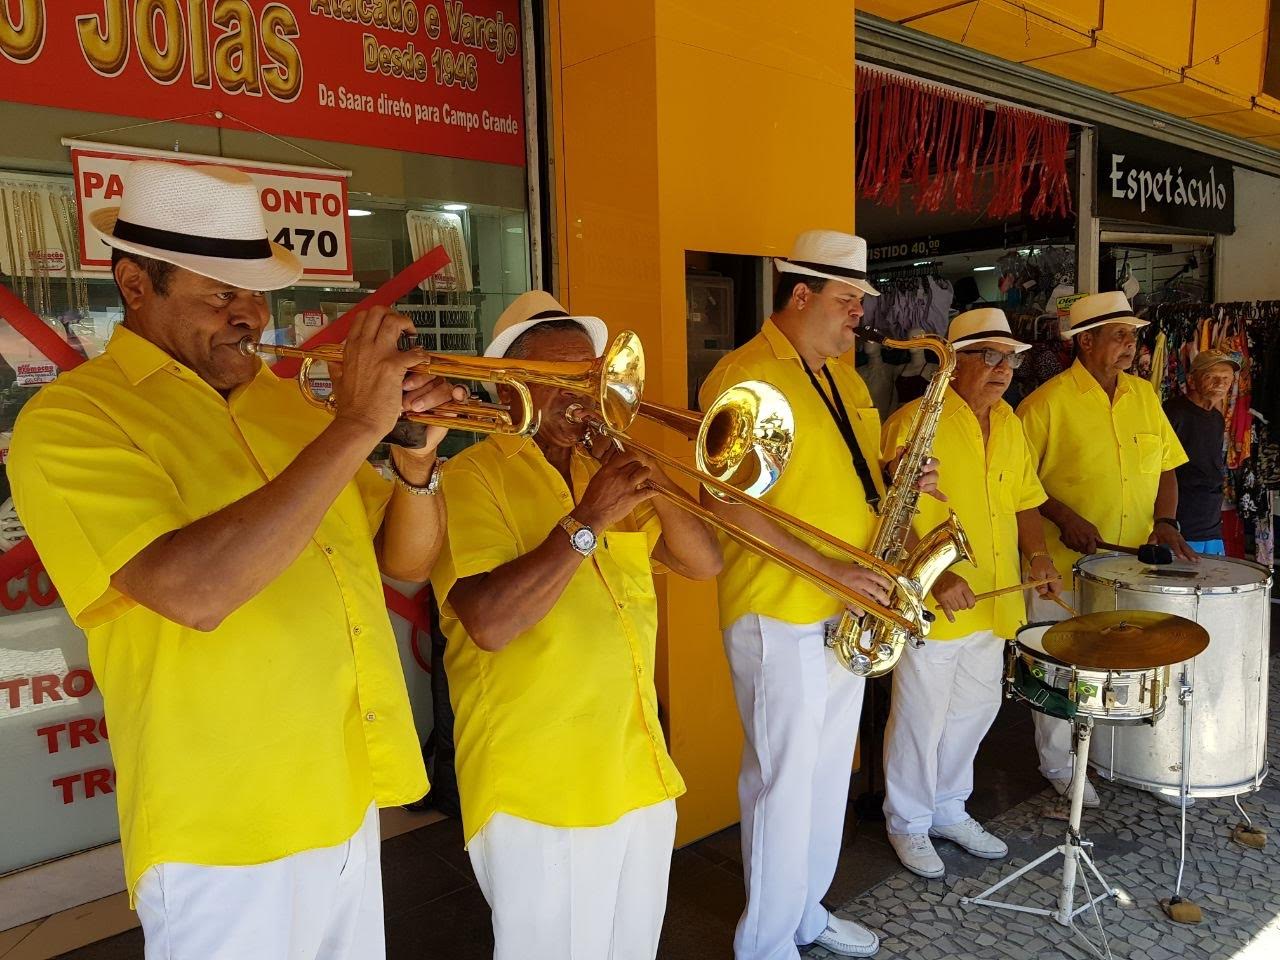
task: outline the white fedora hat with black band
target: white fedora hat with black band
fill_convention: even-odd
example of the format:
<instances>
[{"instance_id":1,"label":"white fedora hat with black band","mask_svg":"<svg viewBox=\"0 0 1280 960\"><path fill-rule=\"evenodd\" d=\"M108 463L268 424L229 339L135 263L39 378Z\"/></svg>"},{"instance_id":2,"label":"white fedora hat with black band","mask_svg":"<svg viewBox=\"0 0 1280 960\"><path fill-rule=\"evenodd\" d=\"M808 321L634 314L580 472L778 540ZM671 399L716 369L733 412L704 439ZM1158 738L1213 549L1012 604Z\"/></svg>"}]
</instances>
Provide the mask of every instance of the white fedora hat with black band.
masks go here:
<instances>
[{"instance_id":1,"label":"white fedora hat with black band","mask_svg":"<svg viewBox=\"0 0 1280 960\"><path fill-rule=\"evenodd\" d=\"M123 193L120 206L99 209L88 216L92 225L109 247L168 263L237 288L256 291L274 290L294 285L302 274L302 264L296 254L269 240L256 185L248 175L231 167L139 159L130 164L123 176Z\"/></svg>"},{"instance_id":2,"label":"white fedora hat with black band","mask_svg":"<svg viewBox=\"0 0 1280 960\"><path fill-rule=\"evenodd\" d=\"M774 263L779 272L813 276L847 283L873 297L880 294L868 281L867 266L867 245L864 239L855 235L829 230L811 230L801 233L795 240L791 257L775 258Z\"/></svg>"},{"instance_id":3,"label":"white fedora hat with black band","mask_svg":"<svg viewBox=\"0 0 1280 960\"><path fill-rule=\"evenodd\" d=\"M948 340L957 351L974 348L986 344L998 344L1010 347L1017 353L1029 350L1031 345L1016 339L1013 335L1005 313L998 308L978 308L959 314L951 320L948 330Z\"/></svg>"},{"instance_id":4,"label":"white fedora hat with black band","mask_svg":"<svg viewBox=\"0 0 1280 960\"><path fill-rule=\"evenodd\" d=\"M1124 293L1119 291L1086 295L1072 302L1067 326L1062 333L1063 339L1069 339L1082 332L1096 328L1109 323L1122 323L1138 328L1148 326L1148 321L1140 319L1134 315L1133 309Z\"/></svg>"},{"instance_id":5,"label":"white fedora hat with black band","mask_svg":"<svg viewBox=\"0 0 1280 960\"><path fill-rule=\"evenodd\" d=\"M609 336L607 325L598 317L570 315L557 300L548 293L540 290L532 290L520 295L503 312L496 323L493 337L483 356L494 358L504 357L514 341L529 329L541 323L556 320L572 320L581 326L590 338L596 357L600 356L608 346Z\"/></svg>"}]
</instances>

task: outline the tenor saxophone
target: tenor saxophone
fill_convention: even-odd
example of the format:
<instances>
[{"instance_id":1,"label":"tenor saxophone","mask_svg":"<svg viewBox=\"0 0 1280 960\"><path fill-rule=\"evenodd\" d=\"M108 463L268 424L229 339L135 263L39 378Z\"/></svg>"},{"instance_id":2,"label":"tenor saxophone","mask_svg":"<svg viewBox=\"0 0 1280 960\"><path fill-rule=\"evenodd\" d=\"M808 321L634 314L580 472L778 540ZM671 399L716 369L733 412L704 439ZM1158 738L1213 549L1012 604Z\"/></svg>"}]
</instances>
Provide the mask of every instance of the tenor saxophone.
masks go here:
<instances>
[{"instance_id":1,"label":"tenor saxophone","mask_svg":"<svg viewBox=\"0 0 1280 960\"><path fill-rule=\"evenodd\" d=\"M956 365L955 351L947 341L934 335L901 340L887 338L871 330L859 331L866 338L894 348L930 350L940 361L911 423L905 451L899 459L878 516L875 534L869 553L903 570L891 598L890 608L907 616L916 626L914 633L884 619L872 618L865 632L860 620L846 610L827 639L841 665L858 676L870 678L889 673L897 663L908 642L921 643L929 631L929 616L923 613L922 600L942 572L959 560L974 560L968 538L954 512L907 551L907 542L920 497L915 483L930 454L946 392Z\"/></svg>"}]
</instances>

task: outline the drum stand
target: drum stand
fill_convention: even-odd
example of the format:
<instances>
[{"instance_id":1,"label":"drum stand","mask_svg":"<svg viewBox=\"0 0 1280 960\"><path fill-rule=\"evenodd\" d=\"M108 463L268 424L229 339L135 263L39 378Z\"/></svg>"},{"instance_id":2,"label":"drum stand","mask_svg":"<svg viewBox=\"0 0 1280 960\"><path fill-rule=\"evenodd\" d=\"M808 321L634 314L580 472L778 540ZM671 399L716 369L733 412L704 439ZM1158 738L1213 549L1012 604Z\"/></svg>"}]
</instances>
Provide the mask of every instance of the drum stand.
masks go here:
<instances>
[{"instance_id":1,"label":"drum stand","mask_svg":"<svg viewBox=\"0 0 1280 960\"><path fill-rule=\"evenodd\" d=\"M1077 715L1073 727L1076 742L1069 822L1065 841L973 897L962 898L961 903L965 905L973 904L1050 917L1063 926L1071 926L1075 917L1106 899L1117 897L1120 892L1111 886L1099 872L1088 852L1092 844L1081 837L1080 828L1088 763L1088 754L1093 725L1093 717ZM1056 909L1028 906L989 899L993 894L1059 854L1063 857L1062 881ZM1102 892L1091 897L1087 875L1081 876L1087 899L1078 907L1074 905L1074 894L1080 862L1100 883Z\"/></svg>"}]
</instances>

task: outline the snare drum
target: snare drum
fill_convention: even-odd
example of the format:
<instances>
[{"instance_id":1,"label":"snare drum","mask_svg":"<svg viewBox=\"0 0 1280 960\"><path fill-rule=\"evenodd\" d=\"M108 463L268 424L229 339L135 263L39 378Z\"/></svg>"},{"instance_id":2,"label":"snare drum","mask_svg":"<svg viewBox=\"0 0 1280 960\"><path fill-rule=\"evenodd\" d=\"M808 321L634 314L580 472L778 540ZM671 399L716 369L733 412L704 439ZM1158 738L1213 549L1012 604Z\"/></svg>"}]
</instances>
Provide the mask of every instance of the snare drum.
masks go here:
<instances>
[{"instance_id":1,"label":"snare drum","mask_svg":"<svg viewBox=\"0 0 1280 960\"><path fill-rule=\"evenodd\" d=\"M1205 556L1198 563L1151 567L1128 555L1102 554L1080 559L1075 568L1076 605L1082 614L1120 609L1149 610L1174 614L1199 623L1211 635L1209 647L1192 661L1172 666L1176 719L1169 718L1152 729L1118 729L1094 738L1090 764L1103 776L1173 795L1180 790L1183 762L1188 763L1190 795L1206 797L1231 796L1256 790L1267 775L1267 730L1268 662L1271 577L1266 568L1240 560ZM1190 757L1182 757L1183 723L1189 727ZM1185 682L1192 695L1179 697Z\"/></svg>"},{"instance_id":2,"label":"snare drum","mask_svg":"<svg viewBox=\"0 0 1280 960\"><path fill-rule=\"evenodd\" d=\"M1077 715L1091 716L1096 723L1114 725L1151 724L1164 712L1169 673L1168 667L1127 670L1083 669L1058 660L1044 652L1043 637L1054 623L1041 623L1023 626L1007 650L1006 681L1010 695L1027 703L1032 709L1060 719L1071 719Z\"/></svg>"}]
</instances>

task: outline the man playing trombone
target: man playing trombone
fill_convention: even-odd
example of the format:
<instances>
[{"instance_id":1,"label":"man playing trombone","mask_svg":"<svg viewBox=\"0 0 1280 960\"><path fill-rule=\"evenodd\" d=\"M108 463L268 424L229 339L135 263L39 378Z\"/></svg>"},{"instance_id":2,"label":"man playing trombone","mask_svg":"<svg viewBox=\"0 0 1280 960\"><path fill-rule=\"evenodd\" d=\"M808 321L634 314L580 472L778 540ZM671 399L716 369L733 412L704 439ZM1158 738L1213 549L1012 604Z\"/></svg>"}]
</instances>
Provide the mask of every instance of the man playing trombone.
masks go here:
<instances>
[{"instance_id":1,"label":"man playing trombone","mask_svg":"<svg viewBox=\"0 0 1280 960\"><path fill-rule=\"evenodd\" d=\"M653 463L609 446L595 458L584 447L586 427L569 416L585 397L562 386L528 383L541 424L534 437L494 434L449 462L441 482L450 510L447 544L432 576L447 639L446 662L455 714L458 778L465 836L475 873L491 910L497 960L560 960L577 957L653 960L659 942L675 826L675 803L685 786L666 749L654 683L657 605L653 576L656 564L691 578L710 579L721 569L721 552L709 528L652 489L672 482ZM499 320L485 356L520 360L580 363L601 356L608 331L596 317L570 317L550 295L534 290L516 299ZM520 402L510 387L498 384L499 398L508 405Z\"/></svg>"},{"instance_id":2,"label":"man playing trombone","mask_svg":"<svg viewBox=\"0 0 1280 960\"><path fill-rule=\"evenodd\" d=\"M270 318L265 291L293 285L302 271L296 256L268 240L257 189L248 176L230 169L138 160L125 172L122 206L95 212L92 223L109 247L126 316L102 354L60 377L29 402L17 422L8 467L18 510L74 622L83 628L109 723L127 888L142 921L149 957L365 960L385 956L377 808L418 799L428 787L378 569L401 579L425 578L439 545L444 508L431 483L439 428L428 429L422 447L392 450L398 483L386 483L365 460L405 411L426 411L451 398L449 384L409 371L421 353L396 349L411 322L382 308L354 316L335 390L336 417L307 404L298 389L239 348L242 339L258 340Z\"/></svg>"},{"instance_id":3,"label":"man playing trombone","mask_svg":"<svg viewBox=\"0 0 1280 960\"><path fill-rule=\"evenodd\" d=\"M844 669L826 645L827 630L843 614L842 603L795 573L730 540L724 541L725 568L719 580L720 619L746 741L738 783L747 903L734 935L736 960L794 960L801 945L815 942L842 956L871 956L878 947L878 936L855 922L832 915L823 905L839 854L865 681ZM879 468L880 420L867 389L851 364L837 359L852 350L864 295L877 295L866 276L866 243L860 237L817 229L798 236L792 257L774 261L780 273L772 314L756 337L721 360L702 387L703 409L726 387L741 380L762 379L780 389L793 408L796 438L786 472L762 499L862 550L871 543L884 484ZM725 504L707 495L703 502L729 520L877 604L889 603L889 580L842 557L829 555L748 506ZM935 469L920 478L921 489L937 489Z\"/></svg>"}]
</instances>

